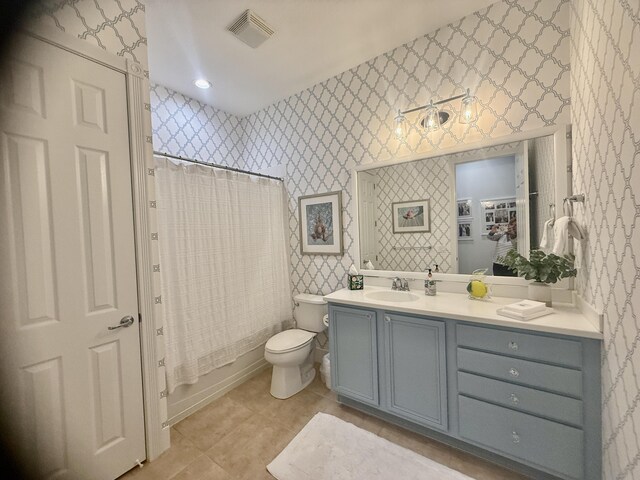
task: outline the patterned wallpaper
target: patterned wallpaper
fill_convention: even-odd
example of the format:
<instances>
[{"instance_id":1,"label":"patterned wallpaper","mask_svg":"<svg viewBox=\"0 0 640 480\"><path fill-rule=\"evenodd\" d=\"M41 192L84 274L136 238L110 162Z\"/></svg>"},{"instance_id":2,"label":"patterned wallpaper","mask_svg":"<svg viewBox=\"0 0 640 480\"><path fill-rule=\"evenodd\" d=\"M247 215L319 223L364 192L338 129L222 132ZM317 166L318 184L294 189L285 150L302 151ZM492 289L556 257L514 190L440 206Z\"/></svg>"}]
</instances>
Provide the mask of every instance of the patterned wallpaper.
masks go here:
<instances>
[{"instance_id":1,"label":"patterned wallpaper","mask_svg":"<svg viewBox=\"0 0 640 480\"><path fill-rule=\"evenodd\" d=\"M289 231L291 246L292 280L294 292L327 293L345 285L346 272L353 260L351 170L354 166L471 142L560 123L569 123L569 0L504 0L393 50L300 93L283 100L243 119L246 144L244 157L246 168L257 170L283 163L286 169L286 186L289 193ZM299 251L297 196L334 190L343 190L343 222L346 254L342 257L302 256ZM453 118L439 134L425 135L413 128L406 141L398 142L390 129L395 110L424 104L432 97L438 99L462 92L468 86L478 97L480 119L477 126L468 129Z\"/></svg>"},{"instance_id":2,"label":"patterned wallpaper","mask_svg":"<svg viewBox=\"0 0 640 480\"><path fill-rule=\"evenodd\" d=\"M438 263L443 272L450 272L453 264L451 247L452 241L451 222L452 218L450 189L452 184L452 177L446 156L421 161L400 164L368 171L377 176L376 188L378 261L376 265L378 269L387 270L424 271ZM392 203L421 199L430 199L430 233L393 234L392 210Z\"/></svg>"},{"instance_id":3,"label":"patterned wallpaper","mask_svg":"<svg viewBox=\"0 0 640 480\"><path fill-rule=\"evenodd\" d=\"M145 26L145 8L142 0L41 0L36 2L32 14L33 19L40 23L54 26L102 48L123 57L132 59L148 70L147 42Z\"/></svg>"},{"instance_id":4,"label":"patterned wallpaper","mask_svg":"<svg viewBox=\"0 0 640 480\"><path fill-rule=\"evenodd\" d=\"M574 191L586 193L586 204L576 206L577 215L588 227L588 239L578 251L582 266L579 272L578 291L585 300L604 312L604 354L602 371L604 476L607 480L640 478L640 283L640 236L637 230L640 220L640 96L640 2L621 0L572 0L571 79Z\"/></svg>"},{"instance_id":5,"label":"patterned wallpaper","mask_svg":"<svg viewBox=\"0 0 640 480\"><path fill-rule=\"evenodd\" d=\"M203 161L229 165L238 168L242 167L243 144L241 119L178 93L160 85L151 84L151 99L154 149L160 151Z\"/></svg>"}]
</instances>

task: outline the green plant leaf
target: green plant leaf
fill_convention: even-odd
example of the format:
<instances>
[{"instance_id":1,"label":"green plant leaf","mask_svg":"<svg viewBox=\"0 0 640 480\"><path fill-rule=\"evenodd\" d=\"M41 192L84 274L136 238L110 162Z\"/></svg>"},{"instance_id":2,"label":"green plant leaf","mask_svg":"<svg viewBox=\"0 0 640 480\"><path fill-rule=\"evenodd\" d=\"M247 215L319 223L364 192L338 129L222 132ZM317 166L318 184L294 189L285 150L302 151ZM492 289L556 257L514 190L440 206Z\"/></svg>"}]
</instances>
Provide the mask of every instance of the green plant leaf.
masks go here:
<instances>
[{"instance_id":1,"label":"green plant leaf","mask_svg":"<svg viewBox=\"0 0 640 480\"><path fill-rule=\"evenodd\" d=\"M577 271L574 267L574 263L575 259L574 255L559 256L552 253L546 254L540 250L535 249L531 251L528 259L519 254L516 250L509 251L504 257L500 257L498 261L510 268L517 271L518 275L526 279L544 283L555 283L563 278L576 277Z\"/></svg>"}]
</instances>

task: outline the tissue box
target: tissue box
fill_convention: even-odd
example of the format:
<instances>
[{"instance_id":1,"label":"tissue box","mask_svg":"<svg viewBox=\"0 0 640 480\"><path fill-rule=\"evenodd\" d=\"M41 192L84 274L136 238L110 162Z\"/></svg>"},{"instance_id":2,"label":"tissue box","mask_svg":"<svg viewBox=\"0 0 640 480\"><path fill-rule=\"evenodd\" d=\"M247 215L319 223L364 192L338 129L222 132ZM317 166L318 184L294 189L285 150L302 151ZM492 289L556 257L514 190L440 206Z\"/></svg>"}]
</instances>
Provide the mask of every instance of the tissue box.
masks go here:
<instances>
[{"instance_id":1,"label":"tissue box","mask_svg":"<svg viewBox=\"0 0 640 480\"><path fill-rule=\"evenodd\" d=\"M348 288L351 290L362 290L364 287L364 276L362 275L356 275L348 274Z\"/></svg>"}]
</instances>

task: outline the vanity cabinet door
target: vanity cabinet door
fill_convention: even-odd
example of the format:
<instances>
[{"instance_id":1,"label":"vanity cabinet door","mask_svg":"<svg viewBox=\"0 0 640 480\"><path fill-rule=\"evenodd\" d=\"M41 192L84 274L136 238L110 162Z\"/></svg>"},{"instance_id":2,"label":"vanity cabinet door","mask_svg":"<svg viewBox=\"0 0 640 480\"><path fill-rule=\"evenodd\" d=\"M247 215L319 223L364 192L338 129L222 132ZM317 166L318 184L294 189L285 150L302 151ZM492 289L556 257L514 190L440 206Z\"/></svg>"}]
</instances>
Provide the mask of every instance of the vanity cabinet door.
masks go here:
<instances>
[{"instance_id":1,"label":"vanity cabinet door","mask_svg":"<svg viewBox=\"0 0 640 480\"><path fill-rule=\"evenodd\" d=\"M445 322L423 318L418 318L388 313L384 317L385 372L387 385L386 406L388 411L419 424L443 430L447 430L447 402L445 336Z\"/></svg>"},{"instance_id":2,"label":"vanity cabinet door","mask_svg":"<svg viewBox=\"0 0 640 480\"><path fill-rule=\"evenodd\" d=\"M378 360L376 318L375 312L369 310L354 308L346 308L330 306L330 361L332 389L337 393L374 406L379 406L378 373Z\"/></svg>"}]
</instances>

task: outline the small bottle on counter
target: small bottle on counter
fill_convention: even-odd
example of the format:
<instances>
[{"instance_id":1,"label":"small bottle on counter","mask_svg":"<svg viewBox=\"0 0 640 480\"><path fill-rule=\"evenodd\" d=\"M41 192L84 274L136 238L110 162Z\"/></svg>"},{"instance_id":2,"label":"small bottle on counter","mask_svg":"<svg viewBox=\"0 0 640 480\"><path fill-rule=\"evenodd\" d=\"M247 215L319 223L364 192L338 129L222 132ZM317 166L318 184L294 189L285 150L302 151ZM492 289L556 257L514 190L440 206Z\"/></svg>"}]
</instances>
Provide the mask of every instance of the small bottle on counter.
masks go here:
<instances>
[{"instance_id":1,"label":"small bottle on counter","mask_svg":"<svg viewBox=\"0 0 640 480\"><path fill-rule=\"evenodd\" d=\"M436 289L436 283L434 279L432 277L432 271L429 267L428 272L428 277L425 281L424 286L425 284L425 295L430 296L435 296L437 292Z\"/></svg>"},{"instance_id":2,"label":"small bottle on counter","mask_svg":"<svg viewBox=\"0 0 640 480\"><path fill-rule=\"evenodd\" d=\"M440 273L439 267L438 264L435 264L434 274L435 273Z\"/></svg>"}]
</instances>

